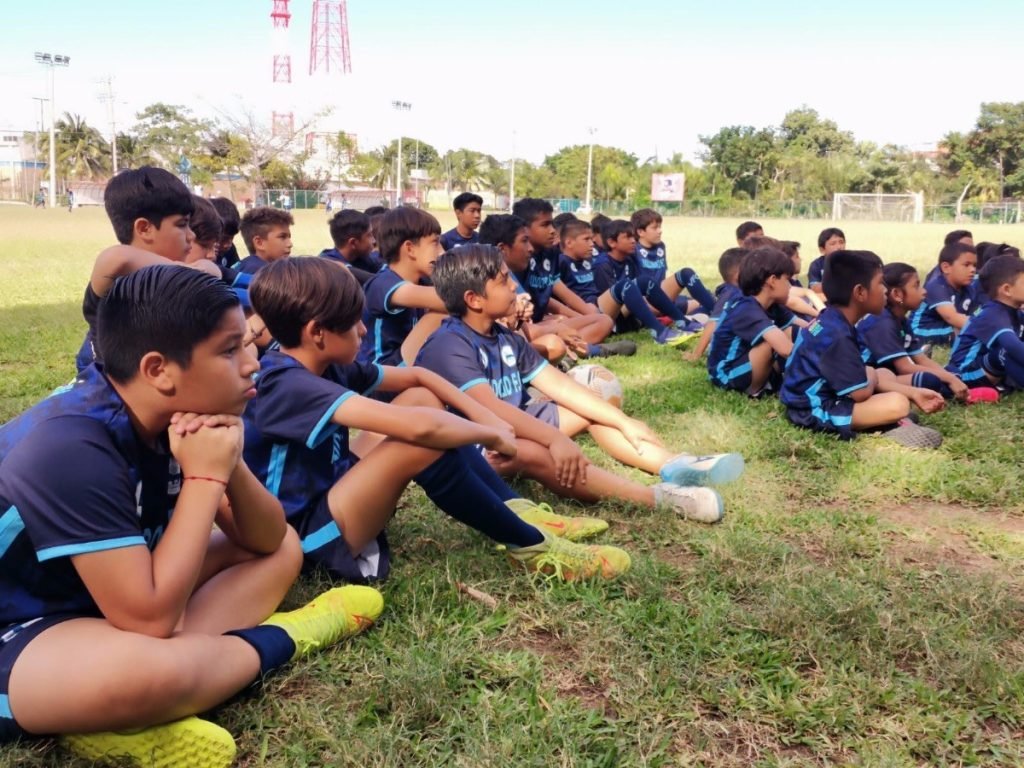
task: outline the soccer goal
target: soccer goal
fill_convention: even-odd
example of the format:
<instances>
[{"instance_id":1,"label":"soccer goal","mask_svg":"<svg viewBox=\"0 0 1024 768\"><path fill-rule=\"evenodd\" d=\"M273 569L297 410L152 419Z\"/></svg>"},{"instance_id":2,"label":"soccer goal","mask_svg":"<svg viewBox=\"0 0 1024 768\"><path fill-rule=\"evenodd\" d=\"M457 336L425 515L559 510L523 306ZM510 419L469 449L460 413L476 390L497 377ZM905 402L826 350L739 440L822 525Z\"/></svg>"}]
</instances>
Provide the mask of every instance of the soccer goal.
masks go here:
<instances>
[{"instance_id":1,"label":"soccer goal","mask_svg":"<svg viewBox=\"0 0 1024 768\"><path fill-rule=\"evenodd\" d=\"M832 216L833 220L863 220L896 221L919 223L924 219L923 193L896 194L866 193L834 193Z\"/></svg>"}]
</instances>

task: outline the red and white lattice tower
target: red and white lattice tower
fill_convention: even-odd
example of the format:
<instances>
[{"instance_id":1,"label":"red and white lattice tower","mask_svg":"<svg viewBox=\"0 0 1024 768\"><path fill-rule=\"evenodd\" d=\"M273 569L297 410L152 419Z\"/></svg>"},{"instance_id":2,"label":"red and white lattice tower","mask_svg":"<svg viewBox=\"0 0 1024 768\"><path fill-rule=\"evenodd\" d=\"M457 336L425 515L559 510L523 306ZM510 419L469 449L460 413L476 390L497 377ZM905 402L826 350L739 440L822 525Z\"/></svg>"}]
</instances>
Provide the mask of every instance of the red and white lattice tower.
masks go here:
<instances>
[{"instance_id":1,"label":"red and white lattice tower","mask_svg":"<svg viewBox=\"0 0 1024 768\"><path fill-rule=\"evenodd\" d=\"M284 103L289 92L292 79L291 57L288 44L288 32L291 16L289 9L289 0L272 0L273 5L271 15L273 26L272 37L272 79L275 103ZM294 114L290 111L276 111L272 113L271 129L275 136L291 136L294 131Z\"/></svg>"},{"instance_id":2,"label":"red and white lattice tower","mask_svg":"<svg viewBox=\"0 0 1024 768\"><path fill-rule=\"evenodd\" d=\"M321 73L326 74L336 73L340 74L351 73L351 63L346 0L313 0L313 8L309 62L309 74Z\"/></svg>"}]
</instances>

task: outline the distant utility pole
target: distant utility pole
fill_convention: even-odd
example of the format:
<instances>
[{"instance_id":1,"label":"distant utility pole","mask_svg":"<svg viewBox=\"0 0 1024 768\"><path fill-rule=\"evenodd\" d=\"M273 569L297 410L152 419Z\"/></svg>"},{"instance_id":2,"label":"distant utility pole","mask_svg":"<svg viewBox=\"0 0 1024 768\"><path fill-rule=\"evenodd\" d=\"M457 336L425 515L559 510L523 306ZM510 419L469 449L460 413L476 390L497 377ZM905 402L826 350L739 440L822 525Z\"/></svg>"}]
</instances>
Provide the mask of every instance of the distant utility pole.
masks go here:
<instances>
[{"instance_id":1,"label":"distant utility pole","mask_svg":"<svg viewBox=\"0 0 1024 768\"><path fill-rule=\"evenodd\" d=\"M116 96L113 87L113 76L109 76L96 82L105 86L105 91L101 91L98 97L100 101L107 103L108 113L108 117L111 133L112 169L113 176L118 173L118 160L116 140L117 140L115 110L115 100Z\"/></svg>"},{"instance_id":2,"label":"distant utility pole","mask_svg":"<svg viewBox=\"0 0 1024 768\"><path fill-rule=\"evenodd\" d=\"M56 208L56 170L55 129L54 86L54 74L53 70L55 66L67 67L70 63L70 57L62 54L53 54L36 51L35 56L36 62L47 67L49 76L50 129L49 150L49 186L48 195L50 208Z\"/></svg>"},{"instance_id":3,"label":"distant utility pole","mask_svg":"<svg viewBox=\"0 0 1024 768\"><path fill-rule=\"evenodd\" d=\"M42 131L45 124L43 109L43 104L50 101L48 98L42 97L32 97L35 101L39 102L39 120L37 124L37 129L35 133L34 144L34 160L38 163L38 139L39 135Z\"/></svg>"},{"instance_id":4,"label":"distant utility pole","mask_svg":"<svg viewBox=\"0 0 1024 768\"><path fill-rule=\"evenodd\" d=\"M401 121L400 125L398 141L397 174L397 180L396 207L402 205L402 130L404 127L404 121ZM410 112L413 104L398 100L394 100L391 105L396 111L403 112Z\"/></svg>"}]
</instances>

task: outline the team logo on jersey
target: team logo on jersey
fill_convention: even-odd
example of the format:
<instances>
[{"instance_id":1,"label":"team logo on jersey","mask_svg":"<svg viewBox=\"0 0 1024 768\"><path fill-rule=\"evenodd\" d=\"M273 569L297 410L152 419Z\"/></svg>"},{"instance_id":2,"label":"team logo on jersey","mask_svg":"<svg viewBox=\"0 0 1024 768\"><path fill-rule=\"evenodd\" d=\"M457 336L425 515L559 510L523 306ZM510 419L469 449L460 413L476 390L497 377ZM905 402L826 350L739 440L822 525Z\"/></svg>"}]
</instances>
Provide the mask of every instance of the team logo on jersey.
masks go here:
<instances>
[{"instance_id":1,"label":"team logo on jersey","mask_svg":"<svg viewBox=\"0 0 1024 768\"><path fill-rule=\"evenodd\" d=\"M646 258L648 255L648 251L647 249L642 247L638 247L638 252L641 257Z\"/></svg>"},{"instance_id":2,"label":"team logo on jersey","mask_svg":"<svg viewBox=\"0 0 1024 768\"><path fill-rule=\"evenodd\" d=\"M515 353L513 349L510 345L505 344L501 346L500 351L502 361L507 365L511 367L515 366L517 361Z\"/></svg>"},{"instance_id":3,"label":"team logo on jersey","mask_svg":"<svg viewBox=\"0 0 1024 768\"><path fill-rule=\"evenodd\" d=\"M182 480L180 466L176 460L172 457L169 461L168 468L168 476L167 495L175 495L180 493Z\"/></svg>"},{"instance_id":4,"label":"team logo on jersey","mask_svg":"<svg viewBox=\"0 0 1024 768\"><path fill-rule=\"evenodd\" d=\"M570 264L570 268L572 272L576 273L578 271L577 266L575 262L574 262Z\"/></svg>"},{"instance_id":5,"label":"team logo on jersey","mask_svg":"<svg viewBox=\"0 0 1024 768\"><path fill-rule=\"evenodd\" d=\"M543 262L543 269L548 273L551 269L551 263L549 259L545 258Z\"/></svg>"},{"instance_id":6,"label":"team logo on jersey","mask_svg":"<svg viewBox=\"0 0 1024 768\"><path fill-rule=\"evenodd\" d=\"M489 361L488 355L484 349L480 347L479 352L479 356L482 366L486 369L488 365Z\"/></svg>"},{"instance_id":7,"label":"team logo on jersey","mask_svg":"<svg viewBox=\"0 0 1024 768\"><path fill-rule=\"evenodd\" d=\"M338 462L341 457L341 438L340 434L336 432L333 436L332 441L332 454L331 463L334 464Z\"/></svg>"},{"instance_id":8,"label":"team logo on jersey","mask_svg":"<svg viewBox=\"0 0 1024 768\"><path fill-rule=\"evenodd\" d=\"M536 268L536 259L531 257L529 267L530 270L535 270Z\"/></svg>"},{"instance_id":9,"label":"team logo on jersey","mask_svg":"<svg viewBox=\"0 0 1024 768\"><path fill-rule=\"evenodd\" d=\"M592 265L590 261L586 260L587 261L582 262L584 267L587 271L592 269Z\"/></svg>"},{"instance_id":10,"label":"team logo on jersey","mask_svg":"<svg viewBox=\"0 0 1024 768\"><path fill-rule=\"evenodd\" d=\"M664 257L665 253L665 249L663 247L659 247L657 250L657 255L659 258Z\"/></svg>"},{"instance_id":11,"label":"team logo on jersey","mask_svg":"<svg viewBox=\"0 0 1024 768\"><path fill-rule=\"evenodd\" d=\"M969 298L965 298L963 302L963 308L965 313L968 311L971 305L971 299Z\"/></svg>"}]
</instances>

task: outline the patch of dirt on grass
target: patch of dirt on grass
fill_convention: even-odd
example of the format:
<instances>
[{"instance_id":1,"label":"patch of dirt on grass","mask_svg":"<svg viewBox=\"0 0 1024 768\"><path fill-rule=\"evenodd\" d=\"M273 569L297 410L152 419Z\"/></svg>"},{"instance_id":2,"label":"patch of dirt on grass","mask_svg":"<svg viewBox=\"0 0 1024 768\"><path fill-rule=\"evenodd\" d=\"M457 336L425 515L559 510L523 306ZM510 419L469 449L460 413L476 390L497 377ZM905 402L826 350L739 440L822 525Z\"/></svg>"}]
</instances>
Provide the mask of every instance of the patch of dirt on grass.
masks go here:
<instances>
[{"instance_id":1,"label":"patch of dirt on grass","mask_svg":"<svg viewBox=\"0 0 1024 768\"><path fill-rule=\"evenodd\" d=\"M766 724L755 723L747 720L709 716L701 719L680 730L673 743L672 747L679 759L677 764L688 766L714 766L718 768L746 768L757 761L771 758L774 765L785 766L832 765L843 762L851 756L841 753L822 752L803 745L787 745L780 742L773 728Z\"/></svg>"}]
</instances>

